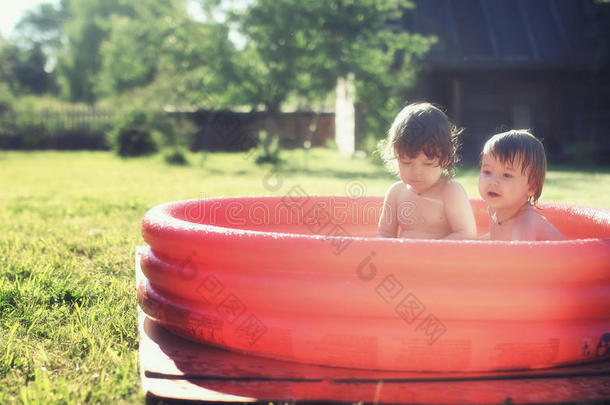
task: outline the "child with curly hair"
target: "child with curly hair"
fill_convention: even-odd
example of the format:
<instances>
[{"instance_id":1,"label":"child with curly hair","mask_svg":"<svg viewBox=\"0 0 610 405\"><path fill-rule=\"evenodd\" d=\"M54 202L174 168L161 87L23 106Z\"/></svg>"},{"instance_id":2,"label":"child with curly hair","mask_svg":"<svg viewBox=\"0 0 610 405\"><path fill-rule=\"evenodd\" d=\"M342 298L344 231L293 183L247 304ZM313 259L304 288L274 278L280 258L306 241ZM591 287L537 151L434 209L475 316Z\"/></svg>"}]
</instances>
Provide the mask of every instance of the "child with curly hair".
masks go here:
<instances>
[{"instance_id":1,"label":"child with curly hair","mask_svg":"<svg viewBox=\"0 0 610 405\"><path fill-rule=\"evenodd\" d=\"M456 161L457 137L459 132L440 109L428 103L417 103L406 106L396 117L389 131L388 140L380 144L381 153L387 167L401 179L390 186L386 193L382 210L378 225L378 237L430 239L474 239L477 235L476 225L471 206L465 191L459 183L452 179Z\"/></svg>"}]
</instances>

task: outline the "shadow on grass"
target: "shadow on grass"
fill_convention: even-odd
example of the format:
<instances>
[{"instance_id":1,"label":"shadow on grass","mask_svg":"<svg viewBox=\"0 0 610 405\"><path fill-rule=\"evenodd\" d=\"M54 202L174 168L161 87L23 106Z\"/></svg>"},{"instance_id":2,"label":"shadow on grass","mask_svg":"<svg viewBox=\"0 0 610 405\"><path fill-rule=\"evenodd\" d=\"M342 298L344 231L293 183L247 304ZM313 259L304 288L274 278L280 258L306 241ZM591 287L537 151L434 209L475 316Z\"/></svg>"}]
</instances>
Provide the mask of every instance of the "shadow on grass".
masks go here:
<instances>
[{"instance_id":1,"label":"shadow on grass","mask_svg":"<svg viewBox=\"0 0 610 405\"><path fill-rule=\"evenodd\" d=\"M343 169L322 168L318 169L306 168L296 166L282 165L276 166L264 165L258 167L262 176L268 173L275 173L287 176L301 175L310 177L325 178L348 179L360 179L377 180L386 179L391 180L395 178L392 174L382 169L369 171L361 170L357 170L351 171ZM206 172L211 175L226 176L251 176L253 172L243 169L233 171L229 169L224 170L216 168L207 168Z\"/></svg>"},{"instance_id":2,"label":"shadow on grass","mask_svg":"<svg viewBox=\"0 0 610 405\"><path fill-rule=\"evenodd\" d=\"M395 179L394 175L390 173L382 166L376 166L368 161L363 160L354 162L353 169L346 169L345 164L339 168L332 168L331 163L325 162L321 164L318 162L312 162L306 165L298 162L284 160L280 163L275 165L267 163L257 164L253 162L248 162L252 165L248 168L240 167L231 167L221 168L212 166L202 167L206 174L222 176L249 176L258 174L263 175L273 172L281 175L290 176L298 175L311 177L324 178L349 179L390 180Z\"/></svg>"},{"instance_id":3,"label":"shadow on grass","mask_svg":"<svg viewBox=\"0 0 610 405\"><path fill-rule=\"evenodd\" d=\"M305 175L313 177L340 178L338 179L391 179L395 177L392 174L382 169L369 171L357 170L359 171L350 171L342 169L333 169L329 168L317 169L293 167L279 167L276 172L287 175Z\"/></svg>"}]
</instances>

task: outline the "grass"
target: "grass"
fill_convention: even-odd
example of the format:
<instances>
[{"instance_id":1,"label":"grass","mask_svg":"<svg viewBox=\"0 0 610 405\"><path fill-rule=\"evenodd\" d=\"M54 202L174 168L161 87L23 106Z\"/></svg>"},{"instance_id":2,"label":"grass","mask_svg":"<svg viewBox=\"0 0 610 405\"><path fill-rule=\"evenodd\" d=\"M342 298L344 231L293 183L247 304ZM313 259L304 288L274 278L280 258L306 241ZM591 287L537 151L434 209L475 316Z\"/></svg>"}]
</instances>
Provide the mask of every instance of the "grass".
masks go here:
<instances>
[{"instance_id":1,"label":"grass","mask_svg":"<svg viewBox=\"0 0 610 405\"><path fill-rule=\"evenodd\" d=\"M189 154L190 166L168 166L161 155L138 159L123 160L105 152L0 152L0 403L123 403L144 402L139 385L137 349L138 345L133 260L135 247L144 243L140 234L140 222L147 209L163 202L191 198L239 195L287 194L296 186L308 194L345 194L349 192L381 196L394 178L366 158L350 159L327 149L313 149L307 155L301 150L283 153L285 162L279 171L252 163L255 157L244 154ZM581 170L558 168L550 171L542 199L610 208L610 170ZM478 197L476 168L461 168L458 177L470 196Z\"/></svg>"}]
</instances>

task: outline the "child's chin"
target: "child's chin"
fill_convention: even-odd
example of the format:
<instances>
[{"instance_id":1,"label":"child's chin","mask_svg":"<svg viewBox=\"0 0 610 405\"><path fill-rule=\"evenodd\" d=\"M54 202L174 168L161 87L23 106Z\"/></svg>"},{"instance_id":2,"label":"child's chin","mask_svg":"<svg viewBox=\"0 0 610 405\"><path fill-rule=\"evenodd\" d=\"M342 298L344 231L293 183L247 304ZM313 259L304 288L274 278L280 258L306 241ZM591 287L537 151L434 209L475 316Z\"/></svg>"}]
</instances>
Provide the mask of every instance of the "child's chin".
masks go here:
<instances>
[{"instance_id":1,"label":"child's chin","mask_svg":"<svg viewBox=\"0 0 610 405\"><path fill-rule=\"evenodd\" d=\"M490 207L495 208L497 204L497 198L493 198L488 196L484 196L483 199L488 205Z\"/></svg>"}]
</instances>

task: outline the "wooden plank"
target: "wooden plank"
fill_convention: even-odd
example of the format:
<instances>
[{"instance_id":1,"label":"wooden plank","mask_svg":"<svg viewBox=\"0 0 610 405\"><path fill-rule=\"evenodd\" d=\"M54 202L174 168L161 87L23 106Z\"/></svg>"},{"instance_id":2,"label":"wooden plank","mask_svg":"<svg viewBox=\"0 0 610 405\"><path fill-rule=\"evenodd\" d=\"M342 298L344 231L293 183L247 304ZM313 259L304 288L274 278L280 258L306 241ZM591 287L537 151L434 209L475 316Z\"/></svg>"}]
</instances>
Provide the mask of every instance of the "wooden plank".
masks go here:
<instances>
[{"instance_id":1,"label":"wooden plank","mask_svg":"<svg viewBox=\"0 0 610 405\"><path fill-rule=\"evenodd\" d=\"M138 306L140 341L140 365L142 388L148 397L216 402L291 401L323 401L393 403L435 403L454 404L458 403L543 402L599 401L610 400L610 362L596 363L581 366L519 372L485 373L421 373L395 372L327 367L263 358L225 350L185 339L165 330L144 314ZM138 263L142 249L138 248L136 260L136 283L143 277Z\"/></svg>"}]
</instances>

